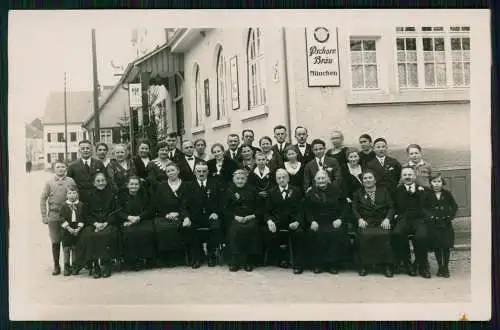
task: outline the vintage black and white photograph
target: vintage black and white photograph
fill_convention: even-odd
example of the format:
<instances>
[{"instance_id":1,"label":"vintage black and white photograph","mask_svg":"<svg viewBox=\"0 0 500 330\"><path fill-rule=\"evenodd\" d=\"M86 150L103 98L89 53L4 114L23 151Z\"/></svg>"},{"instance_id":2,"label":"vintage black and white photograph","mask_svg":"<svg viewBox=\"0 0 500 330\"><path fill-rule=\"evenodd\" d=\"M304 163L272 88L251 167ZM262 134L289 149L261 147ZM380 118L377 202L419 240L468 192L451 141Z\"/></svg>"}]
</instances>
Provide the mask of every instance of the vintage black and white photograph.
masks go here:
<instances>
[{"instance_id":1,"label":"vintage black and white photograph","mask_svg":"<svg viewBox=\"0 0 500 330\"><path fill-rule=\"evenodd\" d=\"M490 64L489 11L461 10L268 11L75 11L11 12L9 23L9 123L10 307L12 320L198 320L314 320L486 320L490 318L491 221L490 192Z\"/></svg>"}]
</instances>

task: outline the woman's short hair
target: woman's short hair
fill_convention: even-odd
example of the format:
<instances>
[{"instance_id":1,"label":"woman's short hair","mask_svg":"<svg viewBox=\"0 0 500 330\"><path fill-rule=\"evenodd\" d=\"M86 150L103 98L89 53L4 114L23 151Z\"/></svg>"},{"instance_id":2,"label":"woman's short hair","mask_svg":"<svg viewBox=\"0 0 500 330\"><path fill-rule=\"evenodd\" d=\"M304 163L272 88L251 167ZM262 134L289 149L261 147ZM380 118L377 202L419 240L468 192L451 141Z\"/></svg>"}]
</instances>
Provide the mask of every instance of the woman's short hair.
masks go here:
<instances>
[{"instance_id":1,"label":"woman's short hair","mask_svg":"<svg viewBox=\"0 0 500 330\"><path fill-rule=\"evenodd\" d=\"M255 160L258 156L261 157L267 158L266 154L264 152L260 151L256 151L255 156L254 154Z\"/></svg>"},{"instance_id":2,"label":"woman's short hair","mask_svg":"<svg viewBox=\"0 0 500 330\"><path fill-rule=\"evenodd\" d=\"M214 148L218 147L221 148L222 152L226 151L225 150L224 146L220 143L214 143L211 148L211 152L213 153L214 152Z\"/></svg>"},{"instance_id":3,"label":"woman's short hair","mask_svg":"<svg viewBox=\"0 0 500 330\"><path fill-rule=\"evenodd\" d=\"M441 172L434 172L436 173L431 173L429 177L429 183L435 179L440 178L444 186L446 185L446 181Z\"/></svg>"},{"instance_id":4,"label":"woman's short hair","mask_svg":"<svg viewBox=\"0 0 500 330\"><path fill-rule=\"evenodd\" d=\"M104 146L107 152L109 151L109 148L107 144L103 142L98 142L95 147L96 151L100 146Z\"/></svg>"},{"instance_id":5,"label":"woman's short hair","mask_svg":"<svg viewBox=\"0 0 500 330\"><path fill-rule=\"evenodd\" d=\"M272 146L272 139L268 136L264 136L260 138L259 140L259 144L260 146L263 140L268 140Z\"/></svg>"},{"instance_id":6,"label":"woman's short hair","mask_svg":"<svg viewBox=\"0 0 500 330\"><path fill-rule=\"evenodd\" d=\"M206 140L202 138L198 138L200 139L196 139L194 142L194 146L195 146L199 143L197 142L203 142L204 146L206 147L207 145Z\"/></svg>"},{"instance_id":7,"label":"woman's short hair","mask_svg":"<svg viewBox=\"0 0 500 330\"><path fill-rule=\"evenodd\" d=\"M331 132L331 135L337 134L342 138L340 139L344 140L344 136L342 132L339 130L335 130Z\"/></svg>"},{"instance_id":8,"label":"woman's short hair","mask_svg":"<svg viewBox=\"0 0 500 330\"><path fill-rule=\"evenodd\" d=\"M375 179L376 181L376 178L375 173L371 170L368 169L364 171L363 172L361 175L362 180L365 176L365 175L369 174L373 175L373 176Z\"/></svg>"},{"instance_id":9,"label":"woman's short hair","mask_svg":"<svg viewBox=\"0 0 500 330\"><path fill-rule=\"evenodd\" d=\"M131 175L127 177L127 184L132 180L138 180L140 185L141 185L141 181L139 176L135 175Z\"/></svg>"},{"instance_id":10,"label":"woman's short hair","mask_svg":"<svg viewBox=\"0 0 500 330\"><path fill-rule=\"evenodd\" d=\"M98 178L96 177L100 175L104 176L105 180L106 178L106 181L108 181L108 177L106 173L101 171L102 172L97 172L92 175L92 182L95 182L95 179Z\"/></svg>"},{"instance_id":11,"label":"woman's short hair","mask_svg":"<svg viewBox=\"0 0 500 330\"><path fill-rule=\"evenodd\" d=\"M360 139L365 139L369 141L371 143L372 141L372 137L370 135L365 133L366 134L362 134L359 138Z\"/></svg>"},{"instance_id":12,"label":"woman's short hair","mask_svg":"<svg viewBox=\"0 0 500 330\"><path fill-rule=\"evenodd\" d=\"M168 161L165 167L166 168L171 167L175 167L179 172L180 170L180 169L177 163L176 163L172 161L169 162Z\"/></svg>"},{"instance_id":13,"label":"woman's short hair","mask_svg":"<svg viewBox=\"0 0 500 330\"><path fill-rule=\"evenodd\" d=\"M254 153L253 149L250 145L246 144L242 144L244 145L241 145L240 150L243 150L245 148L251 149L250 150L252 153L253 155Z\"/></svg>"},{"instance_id":14,"label":"woman's short hair","mask_svg":"<svg viewBox=\"0 0 500 330\"><path fill-rule=\"evenodd\" d=\"M164 141L160 141L159 143L158 141L157 147L157 151L159 151L161 149L168 147L168 144Z\"/></svg>"},{"instance_id":15,"label":"woman's short hair","mask_svg":"<svg viewBox=\"0 0 500 330\"><path fill-rule=\"evenodd\" d=\"M243 169L237 169L233 174L233 178L238 175L243 175L244 177L248 177L248 171L247 171Z\"/></svg>"},{"instance_id":16,"label":"woman's short hair","mask_svg":"<svg viewBox=\"0 0 500 330\"><path fill-rule=\"evenodd\" d=\"M352 147L348 147L346 150L346 157L348 158L351 153L358 153L359 156L359 150L356 148Z\"/></svg>"},{"instance_id":17,"label":"woman's short hair","mask_svg":"<svg viewBox=\"0 0 500 330\"><path fill-rule=\"evenodd\" d=\"M139 139L137 146L139 147L143 144L149 146L147 147L151 148L151 142L147 139L141 139L140 141Z\"/></svg>"}]
</instances>

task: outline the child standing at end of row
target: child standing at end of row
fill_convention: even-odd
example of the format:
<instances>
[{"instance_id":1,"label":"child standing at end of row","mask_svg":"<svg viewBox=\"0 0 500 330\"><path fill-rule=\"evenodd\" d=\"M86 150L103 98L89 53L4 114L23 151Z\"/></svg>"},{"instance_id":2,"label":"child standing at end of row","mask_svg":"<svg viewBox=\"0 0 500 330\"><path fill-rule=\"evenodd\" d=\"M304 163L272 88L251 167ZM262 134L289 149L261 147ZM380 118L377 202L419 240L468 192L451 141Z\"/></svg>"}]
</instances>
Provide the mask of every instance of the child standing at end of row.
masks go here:
<instances>
[{"instance_id":1,"label":"child standing at end of row","mask_svg":"<svg viewBox=\"0 0 500 330\"><path fill-rule=\"evenodd\" d=\"M73 270L71 267L76 267L79 257L77 257L76 245L79 239L81 230L84 226L84 207L83 203L79 202L79 198L77 190L71 187L67 190L67 199L65 204L61 208L60 216L63 222L61 226L63 228L62 237L64 272L64 276L70 276Z\"/></svg>"},{"instance_id":2,"label":"child standing at end of row","mask_svg":"<svg viewBox=\"0 0 500 330\"><path fill-rule=\"evenodd\" d=\"M424 154L420 145L416 144L410 144L406 149L408 157L408 163L403 166L406 167L410 167L414 169L416 176L416 183L421 186L428 188L430 188L429 178L432 172L432 168L430 163L423 159Z\"/></svg>"},{"instance_id":3,"label":"child standing at end of row","mask_svg":"<svg viewBox=\"0 0 500 330\"><path fill-rule=\"evenodd\" d=\"M61 209L66 201L68 189L76 189L76 182L71 178L66 176L67 170L66 164L62 161L56 161L54 167L55 176L46 183L41 195L40 204L41 214L43 223L48 225L50 238L52 245L52 253L54 266L52 275L59 275L61 272L60 261L61 229Z\"/></svg>"}]
</instances>

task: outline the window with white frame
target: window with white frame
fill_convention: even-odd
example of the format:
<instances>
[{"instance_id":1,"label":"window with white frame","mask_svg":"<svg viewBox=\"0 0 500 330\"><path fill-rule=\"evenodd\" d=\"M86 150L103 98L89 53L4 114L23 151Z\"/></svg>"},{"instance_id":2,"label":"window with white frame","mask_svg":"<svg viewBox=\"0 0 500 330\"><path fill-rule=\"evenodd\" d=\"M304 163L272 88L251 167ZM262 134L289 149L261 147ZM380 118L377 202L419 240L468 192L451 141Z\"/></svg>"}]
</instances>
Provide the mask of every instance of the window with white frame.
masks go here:
<instances>
[{"instance_id":1,"label":"window with white frame","mask_svg":"<svg viewBox=\"0 0 500 330\"><path fill-rule=\"evenodd\" d=\"M264 60L263 40L262 38L261 29L257 28L253 28L249 30L247 47L248 79L248 98L249 110L263 105L266 103L265 65Z\"/></svg>"},{"instance_id":2,"label":"window with white frame","mask_svg":"<svg viewBox=\"0 0 500 330\"><path fill-rule=\"evenodd\" d=\"M226 73L226 65L222 47L220 47L218 51L217 60L216 70L217 78L217 120L219 120L226 117L227 100Z\"/></svg>"},{"instance_id":3,"label":"window with white frame","mask_svg":"<svg viewBox=\"0 0 500 330\"><path fill-rule=\"evenodd\" d=\"M353 90L365 90L378 89L378 72L376 48L376 39L370 39L350 38L350 51L351 73L351 85Z\"/></svg>"},{"instance_id":4,"label":"window with white frame","mask_svg":"<svg viewBox=\"0 0 500 330\"><path fill-rule=\"evenodd\" d=\"M200 74L200 70L199 65L195 65L194 84L195 105L194 118L194 127L197 127L201 125L202 121L202 113L203 115L202 108L202 101L203 91Z\"/></svg>"},{"instance_id":5,"label":"window with white frame","mask_svg":"<svg viewBox=\"0 0 500 330\"><path fill-rule=\"evenodd\" d=\"M470 86L470 40L469 34L470 28L466 26L460 27L450 27L446 29L442 26L424 26L420 27L396 27L396 45L398 72L398 84L400 89L417 88L449 88Z\"/></svg>"},{"instance_id":6,"label":"window with white frame","mask_svg":"<svg viewBox=\"0 0 500 330\"><path fill-rule=\"evenodd\" d=\"M112 130L110 129L100 129L100 142L103 142L107 144L111 144L113 140L112 139Z\"/></svg>"}]
</instances>

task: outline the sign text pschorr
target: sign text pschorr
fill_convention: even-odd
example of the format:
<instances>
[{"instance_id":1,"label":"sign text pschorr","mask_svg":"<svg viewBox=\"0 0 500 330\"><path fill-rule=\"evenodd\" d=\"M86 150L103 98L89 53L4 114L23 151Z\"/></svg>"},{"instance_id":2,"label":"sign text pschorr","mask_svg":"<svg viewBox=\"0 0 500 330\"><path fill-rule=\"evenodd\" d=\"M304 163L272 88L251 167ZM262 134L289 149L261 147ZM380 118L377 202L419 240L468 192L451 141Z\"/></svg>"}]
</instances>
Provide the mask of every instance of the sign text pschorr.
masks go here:
<instances>
[{"instance_id":1,"label":"sign text pschorr","mask_svg":"<svg viewBox=\"0 0 500 330\"><path fill-rule=\"evenodd\" d=\"M337 29L320 26L321 27L309 28L305 28L306 40L307 72L308 80L308 86L312 87L335 86L340 86L339 64L338 57L338 52Z\"/></svg>"}]
</instances>

